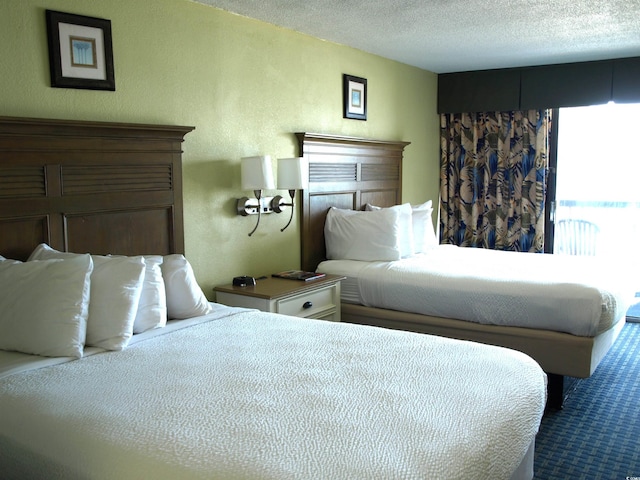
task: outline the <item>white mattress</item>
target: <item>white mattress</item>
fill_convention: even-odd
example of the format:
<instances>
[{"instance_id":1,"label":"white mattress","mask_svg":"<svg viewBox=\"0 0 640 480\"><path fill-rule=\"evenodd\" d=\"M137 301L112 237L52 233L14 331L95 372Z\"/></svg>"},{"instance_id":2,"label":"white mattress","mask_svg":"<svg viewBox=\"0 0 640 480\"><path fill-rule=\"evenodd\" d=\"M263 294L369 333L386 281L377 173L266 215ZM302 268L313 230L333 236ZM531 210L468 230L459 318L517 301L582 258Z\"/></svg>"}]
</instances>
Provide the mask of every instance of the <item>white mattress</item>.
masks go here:
<instances>
[{"instance_id":1,"label":"white mattress","mask_svg":"<svg viewBox=\"0 0 640 480\"><path fill-rule=\"evenodd\" d=\"M597 258L500 251L441 245L426 253L393 262L365 262L346 260L333 260L322 262L317 271L347 276L343 302L487 324L506 325L558 331L581 336L594 336L606 330L624 318L635 294L632 282L619 273L611 261Z\"/></svg>"},{"instance_id":2,"label":"white mattress","mask_svg":"<svg viewBox=\"0 0 640 480\"><path fill-rule=\"evenodd\" d=\"M78 360L5 376L0 382L0 468L5 478L177 479L213 478L342 479L366 478L443 479L507 479L516 469L534 440L544 408L546 376L535 362L524 354L506 349L437 337L371 327L297 318L246 310L140 341L119 352L101 352Z\"/></svg>"}]
</instances>

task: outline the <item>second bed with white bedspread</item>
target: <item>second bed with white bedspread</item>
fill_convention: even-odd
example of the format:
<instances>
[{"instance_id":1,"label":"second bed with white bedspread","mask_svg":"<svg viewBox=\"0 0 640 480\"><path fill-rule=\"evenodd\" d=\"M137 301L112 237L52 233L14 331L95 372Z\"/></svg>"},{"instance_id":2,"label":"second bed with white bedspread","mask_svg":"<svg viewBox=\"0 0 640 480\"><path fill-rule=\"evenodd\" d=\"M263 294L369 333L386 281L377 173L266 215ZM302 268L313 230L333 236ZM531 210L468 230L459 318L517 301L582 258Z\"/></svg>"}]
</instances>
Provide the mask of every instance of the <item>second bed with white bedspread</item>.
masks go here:
<instances>
[{"instance_id":1,"label":"second bed with white bedspread","mask_svg":"<svg viewBox=\"0 0 640 480\"><path fill-rule=\"evenodd\" d=\"M66 363L13 374L0 379L0 463L9 477L45 475L49 478L184 478L316 478L494 479L509 478L534 441L544 407L546 377L538 365L526 355L507 349L412 333L218 307L201 322L183 321L186 328L149 331L151 338L135 342L122 351L99 353Z\"/></svg>"},{"instance_id":2,"label":"second bed with white bedspread","mask_svg":"<svg viewBox=\"0 0 640 480\"><path fill-rule=\"evenodd\" d=\"M348 276L342 292L344 301L375 307L457 319L486 324L515 326L564 332L580 336L593 336L606 330L623 319L634 295L634 290L626 279L611 275L605 268L608 264L597 258L500 251L440 245L418 255L391 262L364 262L349 260L331 260L320 263L317 271Z\"/></svg>"}]
</instances>

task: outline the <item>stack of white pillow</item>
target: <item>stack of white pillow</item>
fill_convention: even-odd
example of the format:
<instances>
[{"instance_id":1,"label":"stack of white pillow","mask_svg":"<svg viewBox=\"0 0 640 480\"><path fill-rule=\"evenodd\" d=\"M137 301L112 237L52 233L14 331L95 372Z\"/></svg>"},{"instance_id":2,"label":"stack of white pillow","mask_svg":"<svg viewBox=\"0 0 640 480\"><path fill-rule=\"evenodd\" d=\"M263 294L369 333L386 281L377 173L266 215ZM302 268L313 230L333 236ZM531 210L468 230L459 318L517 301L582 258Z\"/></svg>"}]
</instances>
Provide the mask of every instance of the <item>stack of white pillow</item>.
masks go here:
<instances>
[{"instance_id":1,"label":"stack of white pillow","mask_svg":"<svg viewBox=\"0 0 640 480\"><path fill-rule=\"evenodd\" d=\"M425 252L438 244L433 225L432 218L433 209L431 199L425 203L413 206L408 203L387 208L382 208L367 204L365 211L330 208L327 214L324 230L327 259L333 260L392 261Z\"/></svg>"},{"instance_id":2,"label":"stack of white pillow","mask_svg":"<svg viewBox=\"0 0 640 480\"><path fill-rule=\"evenodd\" d=\"M57 251L45 244L40 244L25 262L0 258L0 349L53 357L62 356L82 358L84 346L92 346L110 350L121 350L127 346L132 335L165 326L167 319L184 319L211 313L211 306L196 281L191 265L182 254L126 257L68 253Z\"/></svg>"}]
</instances>

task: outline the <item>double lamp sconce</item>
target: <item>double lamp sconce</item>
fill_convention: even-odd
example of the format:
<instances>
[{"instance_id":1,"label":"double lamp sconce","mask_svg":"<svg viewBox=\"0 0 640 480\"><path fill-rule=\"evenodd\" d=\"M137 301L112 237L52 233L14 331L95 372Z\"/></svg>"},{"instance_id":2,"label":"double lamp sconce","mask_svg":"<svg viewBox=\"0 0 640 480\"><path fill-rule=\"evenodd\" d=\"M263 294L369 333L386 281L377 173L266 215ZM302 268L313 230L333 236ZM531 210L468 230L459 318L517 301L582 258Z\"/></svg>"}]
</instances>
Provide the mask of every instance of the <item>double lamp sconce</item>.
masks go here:
<instances>
[{"instance_id":1,"label":"double lamp sconce","mask_svg":"<svg viewBox=\"0 0 640 480\"><path fill-rule=\"evenodd\" d=\"M237 200L237 214L244 216L258 214L256 225L248 235L251 236L256 230L260 222L261 214L276 213L282 213L286 207L291 207L291 213L288 223L281 229L282 233L291 223L294 210L294 200L296 191L308 188L309 174L309 167L307 159L303 157L278 159L277 180L277 189L288 190L291 201L287 203L282 196L278 195L271 197L262 197L262 190L275 189L273 173L271 162L271 156L262 156L246 157L241 159L241 182L243 190L253 190L255 198L243 197Z\"/></svg>"}]
</instances>

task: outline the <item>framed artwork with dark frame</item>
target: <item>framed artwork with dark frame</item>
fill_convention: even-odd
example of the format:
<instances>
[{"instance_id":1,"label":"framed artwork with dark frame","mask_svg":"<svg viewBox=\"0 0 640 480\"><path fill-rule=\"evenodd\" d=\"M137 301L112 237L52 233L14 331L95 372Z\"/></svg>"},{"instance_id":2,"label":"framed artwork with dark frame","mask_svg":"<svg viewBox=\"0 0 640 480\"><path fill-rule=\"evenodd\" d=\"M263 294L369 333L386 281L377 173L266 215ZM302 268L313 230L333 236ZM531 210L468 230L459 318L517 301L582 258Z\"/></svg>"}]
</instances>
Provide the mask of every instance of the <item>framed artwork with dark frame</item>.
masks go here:
<instances>
[{"instance_id":1,"label":"framed artwork with dark frame","mask_svg":"<svg viewBox=\"0 0 640 480\"><path fill-rule=\"evenodd\" d=\"M343 74L343 98L344 118L363 120L367 120L367 80L364 78Z\"/></svg>"},{"instance_id":2,"label":"framed artwork with dark frame","mask_svg":"<svg viewBox=\"0 0 640 480\"><path fill-rule=\"evenodd\" d=\"M46 17L51 83L51 87L115 91L111 25L110 20L84 16L49 10L46 10Z\"/></svg>"}]
</instances>

